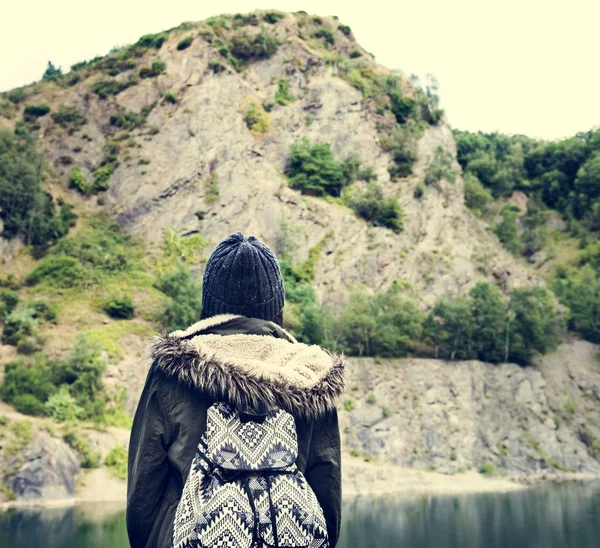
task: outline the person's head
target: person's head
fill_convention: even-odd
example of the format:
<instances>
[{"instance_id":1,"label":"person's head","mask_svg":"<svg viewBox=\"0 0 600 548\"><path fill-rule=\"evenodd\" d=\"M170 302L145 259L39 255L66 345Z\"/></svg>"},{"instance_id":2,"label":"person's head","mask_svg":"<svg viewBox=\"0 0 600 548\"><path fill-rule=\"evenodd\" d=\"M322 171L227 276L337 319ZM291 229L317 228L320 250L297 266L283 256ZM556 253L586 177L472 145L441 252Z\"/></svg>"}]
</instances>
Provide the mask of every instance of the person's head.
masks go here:
<instances>
[{"instance_id":1,"label":"person's head","mask_svg":"<svg viewBox=\"0 0 600 548\"><path fill-rule=\"evenodd\" d=\"M285 294L282 275L275 255L266 245L253 236L245 237L240 231L230 235L217 246L207 261L203 278L201 319L207 318L218 314L235 314L273 321L281 326L283 322L283 311Z\"/></svg>"}]
</instances>

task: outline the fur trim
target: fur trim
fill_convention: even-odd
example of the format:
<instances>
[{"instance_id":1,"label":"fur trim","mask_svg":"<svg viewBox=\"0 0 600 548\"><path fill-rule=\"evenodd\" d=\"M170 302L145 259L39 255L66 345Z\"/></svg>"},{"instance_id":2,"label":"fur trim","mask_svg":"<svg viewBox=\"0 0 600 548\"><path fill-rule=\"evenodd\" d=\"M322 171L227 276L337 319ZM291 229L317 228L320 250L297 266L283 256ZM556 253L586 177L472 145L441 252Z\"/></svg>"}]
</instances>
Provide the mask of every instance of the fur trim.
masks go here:
<instances>
[{"instance_id":1,"label":"fur trim","mask_svg":"<svg viewBox=\"0 0 600 548\"><path fill-rule=\"evenodd\" d=\"M308 345L270 336L247 334L220 335L210 334L193 336L194 332L213 326L229 321L232 317L224 318L213 317L197 323L185 331L178 331L156 337L151 348L151 354L154 364L168 375L176 377L180 381L207 393L216 400L225 401L236 406L239 410L255 414L261 414L274 407L279 407L298 417L315 418L332 409L343 392L344 382L344 357L334 355L316 345Z\"/></svg>"}]
</instances>

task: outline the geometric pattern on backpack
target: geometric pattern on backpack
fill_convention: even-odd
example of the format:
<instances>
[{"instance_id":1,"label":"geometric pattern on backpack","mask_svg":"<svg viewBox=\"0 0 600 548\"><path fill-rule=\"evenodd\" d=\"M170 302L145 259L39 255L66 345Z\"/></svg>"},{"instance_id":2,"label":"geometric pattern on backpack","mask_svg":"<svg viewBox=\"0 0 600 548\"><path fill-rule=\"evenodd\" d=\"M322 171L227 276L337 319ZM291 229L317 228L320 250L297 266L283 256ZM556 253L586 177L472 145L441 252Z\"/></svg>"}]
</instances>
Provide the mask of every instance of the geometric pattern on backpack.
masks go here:
<instances>
[{"instance_id":1,"label":"geometric pattern on backpack","mask_svg":"<svg viewBox=\"0 0 600 548\"><path fill-rule=\"evenodd\" d=\"M323 512L312 489L294 463L298 449L294 418L289 414L279 409L269 412L262 423L242 422L237 411L227 404L216 403L208 411L206 432L199 445L178 505L174 522L173 548L329 548Z\"/></svg>"}]
</instances>

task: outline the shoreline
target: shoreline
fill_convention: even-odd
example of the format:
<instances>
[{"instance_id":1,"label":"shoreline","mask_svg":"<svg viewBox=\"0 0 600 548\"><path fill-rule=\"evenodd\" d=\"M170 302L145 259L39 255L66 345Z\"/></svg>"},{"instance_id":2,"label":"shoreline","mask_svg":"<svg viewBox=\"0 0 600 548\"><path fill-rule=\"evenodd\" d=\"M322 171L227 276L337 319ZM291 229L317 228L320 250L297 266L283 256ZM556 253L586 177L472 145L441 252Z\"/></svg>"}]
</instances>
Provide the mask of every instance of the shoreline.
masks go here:
<instances>
[{"instance_id":1,"label":"shoreline","mask_svg":"<svg viewBox=\"0 0 600 548\"><path fill-rule=\"evenodd\" d=\"M457 474L451 474L363 462L348 457L346 462L342 492L343 501L360 498L426 495L433 496L450 496L489 493L504 493L532 489L540 486L572 481L600 481L600 475L580 473L544 473L528 476L487 476L474 471ZM48 509L100 504L114 504L116 510L126 507L125 482L121 482L121 489L109 489L104 496L90 496L90 490L85 488L77 495L60 499L7 501L0 504L0 512L11 510L30 509ZM361 480L356 482L356 473Z\"/></svg>"}]
</instances>

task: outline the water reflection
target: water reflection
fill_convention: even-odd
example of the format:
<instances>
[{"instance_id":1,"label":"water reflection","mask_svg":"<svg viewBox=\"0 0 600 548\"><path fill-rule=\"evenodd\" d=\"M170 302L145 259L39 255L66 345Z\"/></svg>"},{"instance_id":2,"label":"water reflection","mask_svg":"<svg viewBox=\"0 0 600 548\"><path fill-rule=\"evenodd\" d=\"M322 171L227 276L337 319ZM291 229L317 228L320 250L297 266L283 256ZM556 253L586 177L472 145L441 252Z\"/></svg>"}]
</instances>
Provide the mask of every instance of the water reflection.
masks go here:
<instances>
[{"instance_id":1,"label":"water reflection","mask_svg":"<svg viewBox=\"0 0 600 548\"><path fill-rule=\"evenodd\" d=\"M600 482L566 484L517 493L431 497L422 495L413 497L368 499L361 498L344 502L344 520L339 548L395 548L399 547L422 548L594 548L600 547ZM36 546L47 548L128 548L123 510L107 504L96 504L76 508L32 509L0 513L0 547L29 548Z\"/></svg>"}]
</instances>

